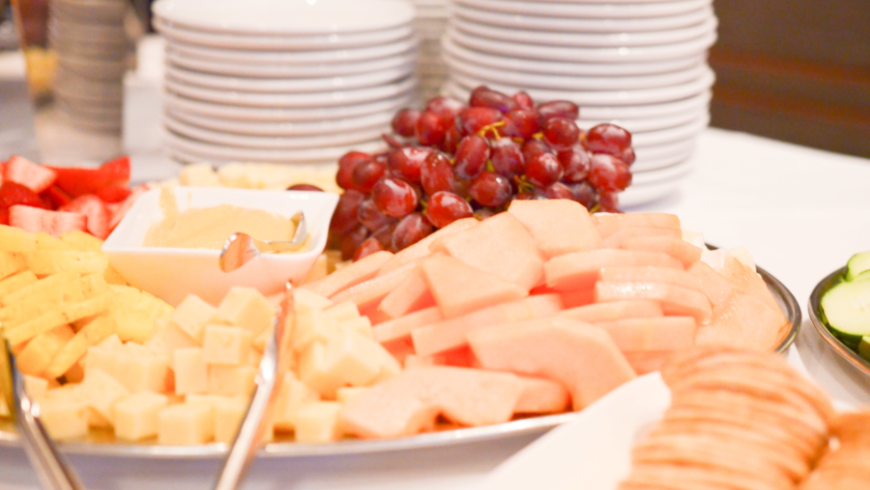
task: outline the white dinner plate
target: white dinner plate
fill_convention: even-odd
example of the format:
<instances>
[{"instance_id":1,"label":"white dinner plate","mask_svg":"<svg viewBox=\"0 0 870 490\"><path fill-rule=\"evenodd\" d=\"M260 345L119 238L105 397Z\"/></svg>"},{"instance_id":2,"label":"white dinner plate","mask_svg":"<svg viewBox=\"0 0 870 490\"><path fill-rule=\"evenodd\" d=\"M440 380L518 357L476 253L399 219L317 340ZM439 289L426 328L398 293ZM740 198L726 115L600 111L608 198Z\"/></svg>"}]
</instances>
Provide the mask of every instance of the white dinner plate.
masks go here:
<instances>
[{"instance_id":1,"label":"white dinner plate","mask_svg":"<svg viewBox=\"0 0 870 490\"><path fill-rule=\"evenodd\" d=\"M267 51L218 48L199 46L176 41L167 44L167 51L177 53L182 56L211 61L222 61L240 63L263 63L268 64L277 63L297 65L325 64L336 63L355 63L383 58L407 52L413 49L415 45L414 37L376 46L357 48L346 48L305 51Z\"/></svg>"},{"instance_id":2,"label":"white dinner plate","mask_svg":"<svg viewBox=\"0 0 870 490\"><path fill-rule=\"evenodd\" d=\"M683 178L677 179L654 183L646 185L632 185L618 195L619 208L623 210L628 210L633 207L650 203L677 194L683 182ZM609 490L615 490L615 486L614 488Z\"/></svg>"},{"instance_id":3,"label":"white dinner plate","mask_svg":"<svg viewBox=\"0 0 870 490\"><path fill-rule=\"evenodd\" d=\"M563 3L555 3L543 1L485 0L453 0L458 4L511 14L557 17L598 18L636 18L670 16L696 10L711 4L713 0L683 0L636 4L594 4L581 2Z\"/></svg>"},{"instance_id":4,"label":"white dinner plate","mask_svg":"<svg viewBox=\"0 0 870 490\"><path fill-rule=\"evenodd\" d=\"M644 161L658 161L666 159L673 155L688 153L696 146L696 138L688 138L683 140L641 148L636 148L636 165L641 165L641 169Z\"/></svg>"},{"instance_id":5,"label":"white dinner plate","mask_svg":"<svg viewBox=\"0 0 870 490\"><path fill-rule=\"evenodd\" d=\"M358 62L303 65L293 65L280 63L270 64L254 64L248 63L205 60L194 56L186 56L176 52L167 51L166 58L168 62L177 66L191 70L230 76L274 78L326 77L331 76L342 76L372 72L404 66L412 66L415 60L415 52L411 51L388 57Z\"/></svg>"},{"instance_id":6,"label":"white dinner plate","mask_svg":"<svg viewBox=\"0 0 870 490\"><path fill-rule=\"evenodd\" d=\"M596 106L588 105L580 108L580 116L584 119L600 120L619 119L636 119L671 115L700 108L707 108L712 97L712 91L706 90L680 100L655 104L624 106Z\"/></svg>"},{"instance_id":7,"label":"white dinner plate","mask_svg":"<svg viewBox=\"0 0 870 490\"><path fill-rule=\"evenodd\" d=\"M442 40L442 47L444 51L466 62L506 70L570 76L606 76L637 75L666 73L688 68L706 60L706 53L669 60L610 63L583 63L541 60L533 60L515 57L511 55L502 56L466 48L457 44L446 35Z\"/></svg>"},{"instance_id":8,"label":"white dinner plate","mask_svg":"<svg viewBox=\"0 0 870 490\"><path fill-rule=\"evenodd\" d=\"M624 128L633 133L647 132L665 129L690 123L695 120L703 113L707 113L707 108L701 106L700 108L671 115L650 118L638 119L610 119L604 120L579 118L576 122L579 127L584 128L589 128L597 124L604 122L615 124Z\"/></svg>"},{"instance_id":9,"label":"white dinner plate","mask_svg":"<svg viewBox=\"0 0 870 490\"><path fill-rule=\"evenodd\" d=\"M606 47L645 46L677 43L692 40L715 31L717 24L717 19L712 16L699 24L681 28L648 32L632 33L626 33L617 31L610 33L591 33L583 32L559 33L534 30L522 30L514 28L506 28L466 21L459 18L454 19L452 24L461 31L472 35L497 41L505 41L517 43L566 47Z\"/></svg>"},{"instance_id":10,"label":"white dinner plate","mask_svg":"<svg viewBox=\"0 0 870 490\"><path fill-rule=\"evenodd\" d=\"M632 145L636 148L643 148L681 141L693 139L704 130L708 126L710 118L709 113L705 111L689 123L661 130L645 132L639 132L632 135Z\"/></svg>"},{"instance_id":11,"label":"white dinner plate","mask_svg":"<svg viewBox=\"0 0 870 490\"><path fill-rule=\"evenodd\" d=\"M219 33L296 35L301 34L323 34L372 31L386 29L409 23L414 18L414 9L406 2L398 0L367 0L363 2L355 0L327 0L305 1L270 0L246 0L242 2L235 0L160 0L151 5L154 15L180 26Z\"/></svg>"},{"instance_id":12,"label":"white dinner plate","mask_svg":"<svg viewBox=\"0 0 870 490\"><path fill-rule=\"evenodd\" d=\"M716 33L712 32L688 41L652 46L586 48L532 45L487 39L461 32L454 28L448 28L445 35L459 45L485 53L498 54L505 56L538 60L603 63L640 62L677 59L701 55L715 43Z\"/></svg>"},{"instance_id":13,"label":"white dinner plate","mask_svg":"<svg viewBox=\"0 0 870 490\"><path fill-rule=\"evenodd\" d=\"M402 107L407 107L411 101L411 90L396 97L367 103L340 105L329 107L252 107L201 101L169 93L164 94L166 104L186 113L209 117L260 122L272 121L277 122L285 122L335 120L363 116L385 111L395 112Z\"/></svg>"},{"instance_id":14,"label":"white dinner plate","mask_svg":"<svg viewBox=\"0 0 870 490\"><path fill-rule=\"evenodd\" d=\"M631 166L631 170L634 175L658 171L672 166L677 165L686 160L694 153L695 145L695 141L690 141L685 150L675 153L671 153L665 156L655 159L645 158L640 160L636 160Z\"/></svg>"},{"instance_id":15,"label":"white dinner plate","mask_svg":"<svg viewBox=\"0 0 870 490\"><path fill-rule=\"evenodd\" d=\"M253 36L240 34L220 33L193 30L170 24L156 17L153 22L155 29L166 37L169 42L178 41L197 45L237 49L292 50L303 50L353 48L381 45L410 37L413 33L412 25L406 25L394 28L371 32L304 36Z\"/></svg>"},{"instance_id":16,"label":"white dinner plate","mask_svg":"<svg viewBox=\"0 0 870 490\"><path fill-rule=\"evenodd\" d=\"M285 93L318 92L343 90L370 87L392 82L409 76L413 69L413 65L402 66L358 75L340 76L320 78L293 78L285 79L247 78L213 75L186 70L169 64L165 71L166 77L187 84L223 90L265 93Z\"/></svg>"},{"instance_id":17,"label":"white dinner plate","mask_svg":"<svg viewBox=\"0 0 870 490\"><path fill-rule=\"evenodd\" d=\"M632 184L629 189L635 185L642 186L663 183L669 181L679 180L686 176L695 167L693 159L689 158L681 162L660 169L644 172L638 172L633 174Z\"/></svg>"},{"instance_id":18,"label":"white dinner plate","mask_svg":"<svg viewBox=\"0 0 870 490\"><path fill-rule=\"evenodd\" d=\"M529 14L517 15L476 8L457 4L452 7L455 17L469 20L479 24L484 24L518 29L563 32L571 33L575 32L600 33L627 32L646 32L680 28L698 24L714 16L712 7L706 6L699 9L676 15L661 17L618 18L583 18L561 17L546 17Z\"/></svg>"},{"instance_id":19,"label":"white dinner plate","mask_svg":"<svg viewBox=\"0 0 870 490\"><path fill-rule=\"evenodd\" d=\"M327 107L368 102L398 97L402 96L416 85L416 79L412 77L404 80L376 87L327 92L291 94L270 94L224 91L193 86L166 78L164 87L166 91L187 97L226 104L266 107Z\"/></svg>"}]
</instances>

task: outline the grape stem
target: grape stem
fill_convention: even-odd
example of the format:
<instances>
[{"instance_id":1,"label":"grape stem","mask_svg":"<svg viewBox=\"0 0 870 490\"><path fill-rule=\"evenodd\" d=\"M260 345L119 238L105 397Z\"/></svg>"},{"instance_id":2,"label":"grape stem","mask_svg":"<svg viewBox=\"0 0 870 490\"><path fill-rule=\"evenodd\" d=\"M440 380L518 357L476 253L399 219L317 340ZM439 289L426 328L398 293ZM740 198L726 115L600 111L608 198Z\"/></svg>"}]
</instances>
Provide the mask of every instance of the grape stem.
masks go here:
<instances>
[{"instance_id":1,"label":"grape stem","mask_svg":"<svg viewBox=\"0 0 870 490\"><path fill-rule=\"evenodd\" d=\"M488 132L492 131L496 140L500 140L501 136L498 130L498 128L502 127L506 125L506 121L499 121L483 127L479 130L477 134L482 137L485 137Z\"/></svg>"}]
</instances>

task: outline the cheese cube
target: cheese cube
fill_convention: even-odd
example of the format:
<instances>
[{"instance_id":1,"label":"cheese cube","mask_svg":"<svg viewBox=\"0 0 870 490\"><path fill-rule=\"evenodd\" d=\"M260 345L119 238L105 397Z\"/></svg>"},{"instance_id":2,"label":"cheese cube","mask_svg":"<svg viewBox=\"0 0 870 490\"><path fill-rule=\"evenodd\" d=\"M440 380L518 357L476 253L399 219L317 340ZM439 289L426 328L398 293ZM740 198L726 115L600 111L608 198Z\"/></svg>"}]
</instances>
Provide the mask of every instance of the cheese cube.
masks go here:
<instances>
[{"instance_id":1,"label":"cheese cube","mask_svg":"<svg viewBox=\"0 0 870 490\"><path fill-rule=\"evenodd\" d=\"M74 364L63 374L63 378L66 383L81 383L84 379L85 371L83 367L81 362L79 362ZM53 378L49 380L50 384L53 380L55 382L57 381Z\"/></svg>"},{"instance_id":2,"label":"cheese cube","mask_svg":"<svg viewBox=\"0 0 870 490\"><path fill-rule=\"evenodd\" d=\"M214 436L214 408L211 404L195 403L185 403L166 407L158 413L158 443L162 445L193 445L202 444L212 441Z\"/></svg>"},{"instance_id":3,"label":"cheese cube","mask_svg":"<svg viewBox=\"0 0 870 490\"><path fill-rule=\"evenodd\" d=\"M369 387L342 387L337 390L336 400L343 405L347 403L352 399L360 394L364 393L370 389Z\"/></svg>"},{"instance_id":4,"label":"cheese cube","mask_svg":"<svg viewBox=\"0 0 870 490\"><path fill-rule=\"evenodd\" d=\"M277 401L276 399L273 415L273 419L275 430L283 432L292 432L295 427L295 415L299 408L306 404L320 400L320 394L296 378L291 371L285 374L280 389Z\"/></svg>"},{"instance_id":5,"label":"cheese cube","mask_svg":"<svg viewBox=\"0 0 870 490\"><path fill-rule=\"evenodd\" d=\"M120 439L128 441L137 441L158 436L158 416L161 410L168 406L168 398L163 395L147 392L142 392L125 396L115 403L113 415L115 436Z\"/></svg>"},{"instance_id":6,"label":"cheese cube","mask_svg":"<svg viewBox=\"0 0 870 490\"><path fill-rule=\"evenodd\" d=\"M326 362L334 376L342 381L342 384L348 384L352 386L366 386L380 373L381 357L378 349L380 345L356 332L345 332L330 341L326 347Z\"/></svg>"},{"instance_id":7,"label":"cheese cube","mask_svg":"<svg viewBox=\"0 0 870 490\"><path fill-rule=\"evenodd\" d=\"M323 442L336 441L342 437L342 433L338 425L338 419L342 406L340 402L313 402L300 407L296 415L295 440L299 442Z\"/></svg>"},{"instance_id":8,"label":"cheese cube","mask_svg":"<svg viewBox=\"0 0 870 490\"><path fill-rule=\"evenodd\" d=\"M245 365L238 366L208 365L208 393L211 394L227 396L249 396L253 393L255 385L255 377L257 369L251 366Z\"/></svg>"},{"instance_id":9,"label":"cheese cube","mask_svg":"<svg viewBox=\"0 0 870 490\"><path fill-rule=\"evenodd\" d=\"M112 334L107 338L95 345L95 347L109 349L109 350L122 349L123 343L120 339L117 334Z\"/></svg>"},{"instance_id":10,"label":"cheese cube","mask_svg":"<svg viewBox=\"0 0 870 490\"><path fill-rule=\"evenodd\" d=\"M341 322L345 320L352 320L360 317L360 315L356 304L349 300L338 304L336 304L324 310L325 314L337 322Z\"/></svg>"},{"instance_id":11,"label":"cheese cube","mask_svg":"<svg viewBox=\"0 0 870 490\"><path fill-rule=\"evenodd\" d=\"M114 299L114 305L107 314L116 320L118 327L117 332L121 340L126 341L130 340L142 343L151 338L155 320L159 318L169 318L173 312L173 308L162 300L146 292L133 287L111 284L109 289Z\"/></svg>"},{"instance_id":12,"label":"cheese cube","mask_svg":"<svg viewBox=\"0 0 870 490\"><path fill-rule=\"evenodd\" d=\"M171 322L167 319L156 319L151 338L146 341L143 345L148 348L157 355L163 356L171 360L176 349L201 347L200 343L181 329L178 325Z\"/></svg>"},{"instance_id":13,"label":"cheese cube","mask_svg":"<svg viewBox=\"0 0 870 490\"><path fill-rule=\"evenodd\" d=\"M205 329L203 341L203 360L208 364L233 365L239 365L248 363L253 341L253 337L250 331L239 327L215 325L207 325Z\"/></svg>"},{"instance_id":14,"label":"cheese cube","mask_svg":"<svg viewBox=\"0 0 870 490\"><path fill-rule=\"evenodd\" d=\"M123 343L122 349L130 356L154 356L153 352L142 344L135 342L128 342Z\"/></svg>"},{"instance_id":15,"label":"cheese cube","mask_svg":"<svg viewBox=\"0 0 870 490\"><path fill-rule=\"evenodd\" d=\"M253 288L236 286L230 289L218 307L218 315L232 324L249 330L254 336L258 335L270 325L271 325L276 312L270 303L260 292Z\"/></svg>"},{"instance_id":16,"label":"cheese cube","mask_svg":"<svg viewBox=\"0 0 870 490\"><path fill-rule=\"evenodd\" d=\"M298 352L305 350L313 343L318 342L325 343L338 334L339 330L337 322L326 314L323 310L313 309L297 313L296 324L293 333L293 348Z\"/></svg>"},{"instance_id":17,"label":"cheese cube","mask_svg":"<svg viewBox=\"0 0 870 490\"><path fill-rule=\"evenodd\" d=\"M5 397L0 397L0 417L9 417L11 414L10 410L6 403Z\"/></svg>"},{"instance_id":18,"label":"cheese cube","mask_svg":"<svg viewBox=\"0 0 870 490\"><path fill-rule=\"evenodd\" d=\"M43 378L25 375L23 377L26 391L29 397L36 399L43 397L48 390L48 381Z\"/></svg>"},{"instance_id":19,"label":"cheese cube","mask_svg":"<svg viewBox=\"0 0 870 490\"><path fill-rule=\"evenodd\" d=\"M184 348L175 350L173 358L172 368L174 372L175 388L175 393L180 395L201 394L208 392L208 367L203 358L203 350L200 348Z\"/></svg>"},{"instance_id":20,"label":"cheese cube","mask_svg":"<svg viewBox=\"0 0 870 490\"><path fill-rule=\"evenodd\" d=\"M80 438L88 435L88 408L83 402L71 399L47 398L39 401L40 415L40 421L52 438L56 440L67 440Z\"/></svg>"},{"instance_id":21,"label":"cheese cube","mask_svg":"<svg viewBox=\"0 0 870 490\"><path fill-rule=\"evenodd\" d=\"M87 411L88 411L87 415L88 425L90 428L103 429L112 429L113 425L112 421L108 418L99 413L97 410L92 407L88 406Z\"/></svg>"},{"instance_id":22,"label":"cheese cube","mask_svg":"<svg viewBox=\"0 0 870 490\"><path fill-rule=\"evenodd\" d=\"M337 389L345 384L331 368L328 362L325 345L316 341L310 345L301 353L299 358L298 373L299 379L309 387L319 393L323 398L330 399L334 399Z\"/></svg>"},{"instance_id":23,"label":"cheese cube","mask_svg":"<svg viewBox=\"0 0 870 490\"><path fill-rule=\"evenodd\" d=\"M204 336L204 329L207 324L223 323L218 315L218 310L214 307L195 295L188 295L176 308L169 318L170 322L178 327L189 336L201 344Z\"/></svg>"},{"instance_id":24,"label":"cheese cube","mask_svg":"<svg viewBox=\"0 0 870 490\"><path fill-rule=\"evenodd\" d=\"M158 393L167 393L170 387L171 379L168 360L152 355L138 355L122 358L118 366L118 372L116 376L129 391L135 393L146 391Z\"/></svg>"},{"instance_id":25,"label":"cheese cube","mask_svg":"<svg viewBox=\"0 0 870 490\"><path fill-rule=\"evenodd\" d=\"M294 309L297 314L313 309L322 310L334 305L332 301L307 289L296 288L292 291L294 302Z\"/></svg>"},{"instance_id":26,"label":"cheese cube","mask_svg":"<svg viewBox=\"0 0 870 490\"><path fill-rule=\"evenodd\" d=\"M96 317L85 324L71 340L64 345L51 361L44 374L52 378L59 377L71 369L80 360L84 357L89 347L95 345L109 337L115 331L116 325L114 319L107 317Z\"/></svg>"},{"instance_id":27,"label":"cheese cube","mask_svg":"<svg viewBox=\"0 0 870 490\"><path fill-rule=\"evenodd\" d=\"M216 442L228 443L232 443L243 421L250 403L249 399L238 397L218 397L214 402L215 414L215 426L214 430ZM267 424L261 439L263 443L273 440L273 428L271 424Z\"/></svg>"},{"instance_id":28,"label":"cheese cube","mask_svg":"<svg viewBox=\"0 0 870 490\"><path fill-rule=\"evenodd\" d=\"M355 318L342 320L338 324L339 331L346 332L353 331L358 333L369 339L373 339L371 320L365 316Z\"/></svg>"},{"instance_id":29,"label":"cheese cube","mask_svg":"<svg viewBox=\"0 0 870 490\"><path fill-rule=\"evenodd\" d=\"M123 385L114 378L99 368L89 368L83 382L79 385L78 392L87 405L91 407L106 419L111 420L112 414L112 407L115 402L122 397L131 393Z\"/></svg>"}]
</instances>

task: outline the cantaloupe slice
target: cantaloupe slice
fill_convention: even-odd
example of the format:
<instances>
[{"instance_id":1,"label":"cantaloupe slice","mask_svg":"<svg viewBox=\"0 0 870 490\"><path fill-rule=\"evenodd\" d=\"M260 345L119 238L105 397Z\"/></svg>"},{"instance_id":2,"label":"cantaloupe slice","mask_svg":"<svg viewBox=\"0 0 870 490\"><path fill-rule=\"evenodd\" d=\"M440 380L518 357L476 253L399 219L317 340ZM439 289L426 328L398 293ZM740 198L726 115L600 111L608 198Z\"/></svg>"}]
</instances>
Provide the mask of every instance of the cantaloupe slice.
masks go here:
<instances>
[{"instance_id":1,"label":"cantaloupe slice","mask_svg":"<svg viewBox=\"0 0 870 490\"><path fill-rule=\"evenodd\" d=\"M357 305L358 310L364 310L378 304L390 293L397 289L400 284L420 266L415 261L404 265L382 276L376 276L343 290L329 298L336 304L346 301L350 301Z\"/></svg>"},{"instance_id":2,"label":"cantaloupe slice","mask_svg":"<svg viewBox=\"0 0 870 490\"><path fill-rule=\"evenodd\" d=\"M774 310L758 298L747 294L736 294L731 296L713 310L713 317L709 324L700 326L696 335L696 344L701 345L721 345L743 349L761 351L771 351L775 349L780 341L780 331L785 319L780 310Z\"/></svg>"},{"instance_id":3,"label":"cantaloupe slice","mask_svg":"<svg viewBox=\"0 0 870 490\"><path fill-rule=\"evenodd\" d=\"M595 302L594 289L590 288L589 289L569 291L559 293L562 299L565 308L574 308L591 304Z\"/></svg>"},{"instance_id":4,"label":"cantaloupe slice","mask_svg":"<svg viewBox=\"0 0 870 490\"><path fill-rule=\"evenodd\" d=\"M683 269L682 262L663 252L635 251L616 249L600 249L589 251L577 252L556 257L546 262L544 268L547 286L560 291L586 290L591 289L597 280L601 268L611 266L656 266Z\"/></svg>"},{"instance_id":5,"label":"cantaloupe slice","mask_svg":"<svg viewBox=\"0 0 870 490\"><path fill-rule=\"evenodd\" d=\"M780 307L761 277L754 271L733 256L726 256L721 274L739 289L756 298L762 301L772 309L776 311L780 311Z\"/></svg>"},{"instance_id":6,"label":"cantaloupe slice","mask_svg":"<svg viewBox=\"0 0 870 490\"><path fill-rule=\"evenodd\" d=\"M679 238L664 236L639 236L624 239L619 247L628 250L662 252L672 256L677 259L687 268L696 262L700 260L703 250L696 246Z\"/></svg>"},{"instance_id":7,"label":"cantaloupe slice","mask_svg":"<svg viewBox=\"0 0 870 490\"><path fill-rule=\"evenodd\" d=\"M543 273L543 261L532 237L520 221L510 213L500 213L479 223L475 226L450 235L441 237L430 245L430 250L434 252L441 251L467 264L489 272L503 279L516 284L526 291L531 290L539 281Z\"/></svg>"},{"instance_id":8,"label":"cantaloupe slice","mask_svg":"<svg viewBox=\"0 0 870 490\"><path fill-rule=\"evenodd\" d=\"M408 263L431 255L430 246L434 241L438 240L442 237L450 235L477 225L479 221L475 218L471 217L457 220L429 235L421 240L402 250L395 254L395 256L385 263L378 272L378 275L383 275Z\"/></svg>"},{"instance_id":9,"label":"cantaloupe slice","mask_svg":"<svg viewBox=\"0 0 870 490\"><path fill-rule=\"evenodd\" d=\"M592 219L602 238L605 240L622 229L628 227L658 227L680 229L681 227L679 218L676 215L663 213L631 213L609 214L596 213Z\"/></svg>"},{"instance_id":10,"label":"cantaloupe slice","mask_svg":"<svg viewBox=\"0 0 870 490\"><path fill-rule=\"evenodd\" d=\"M712 317L712 309L709 301L704 293L670 284L646 282L607 282L599 281L595 286L596 301L601 302L644 299L659 301L665 315L690 316L694 317L699 324L706 324Z\"/></svg>"},{"instance_id":11,"label":"cantaloupe slice","mask_svg":"<svg viewBox=\"0 0 870 490\"><path fill-rule=\"evenodd\" d=\"M602 240L600 248L620 248L620 246L625 239L638 236L669 236L677 238L682 238L682 230L678 228L673 228L650 226L628 226L619 229L606 239Z\"/></svg>"},{"instance_id":12,"label":"cantaloupe slice","mask_svg":"<svg viewBox=\"0 0 870 490\"><path fill-rule=\"evenodd\" d=\"M673 268L649 266L633 267L618 266L612 267L608 266L599 270L599 280L607 282L658 282L671 284L703 292L698 277L683 270Z\"/></svg>"},{"instance_id":13,"label":"cantaloupe slice","mask_svg":"<svg viewBox=\"0 0 870 490\"><path fill-rule=\"evenodd\" d=\"M638 376L652 372L660 371L669 358L676 351L650 351L628 352L622 352Z\"/></svg>"},{"instance_id":14,"label":"cantaloupe slice","mask_svg":"<svg viewBox=\"0 0 870 490\"><path fill-rule=\"evenodd\" d=\"M436 354L425 356L415 355L407 357L404 365L406 369L411 367L426 366L440 366L465 367L467 368L476 367L476 360L468 345Z\"/></svg>"},{"instance_id":15,"label":"cantaloupe slice","mask_svg":"<svg viewBox=\"0 0 870 490\"><path fill-rule=\"evenodd\" d=\"M431 427L439 413L450 421L467 426L478 426L502 423L510 420L524 387L518 377L512 374L473 369L439 366L409 368L391 379L378 384L350 399L343 407L339 417L339 423L344 432L363 438L391 438L412 435L427 427Z\"/></svg>"},{"instance_id":16,"label":"cantaloupe slice","mask_svg":"<svg viewBox=\"0 0 870 490\"><path fill-rule=\"evenodd\" d=\"M571 392L573 410L579 410L587 406L617 387L635 377L633 370L608 334L599 327L569 319L557 317L550 317L516 326L505 325L477 330L468 334L469 343L479 362L484 368L544 377L559 381Z\"/></svg>"},{"instance_id":17,"label":"cantaloupe slice","mask_svg":"<svg viewBox=\"0 0 870 490\"><path fill-rule=\"evenodd\" d=\"M601 243L601 237L592 221L587 209L576 201L563 199L551 200L513 200L507 210L519 219L533 237L539 250L545 258L550 258L567 253L598 248Z\"/></svg>"},{"instance_id":18,"label":"cantaloupe slice","mask_svg":"<svg viewBox=\"0 0 870 490\"><path fill-rule=\"evenodd\" d=\"M558 413L565 411L570 407L571 401L570 395L565 387L559 382L544 378L525 376L518 376L522 386L520 397L514 409L514 413L529 414Z\"/></svg>"},{"instance_id":19,"label":"cantaloupe slice","mask_svg":"<svg viewBox=\"0 0 870 490\"><path fill-rule=\"evenodd\" d=\"M517 300L528 295L528 290L486 271L474 267L448 256L435 256L425 259L421 264L421 270L437 305L446 319L458 317L464 314L500 303Z\"/></svg>"},{"instance_id":20,"label":"cantaloupe slice","mask_svg":"<svg viewBox=\"0 0 870 490\"><path fill-rule=\"evenodd\" d=\"M410 335L387 342L381 343L382 346L396 359L399 364L404 365L407 358L416 355L410 337Z\"/></svg>"},{"instance_id":21,"label":"cantaloupe slice","mask_svg":"<svg viewBox=\"0 0 870 490\"><path fill-rule=\"evenodd\" d=\"M424 326L438 323L444 320L440 310L436 305L428 308L414 312L404 316L372 326L372 335L374 340L383 343L389 342L408 337L413 330Z\"/></svg>"},{"instance_id":22,"label":"cantaloupe slice","mask_svg":"<svg viewBox=\"0 0 870 490\"><path fill-rule=\"evenodd\" d=\"M702 292L707 296L714 308L722 304L731 296L738 292L735 285L714 269L704 262L699 261L688 268L686 272L696 277Z\"/></svg>"},{"instance_id":23,"label":"cantaloupe slice","mask_svg":"<svg viewBox=\"0 0 870 490\"><path fill-rule=\"evenodd\" d=\"M347 266L337 270L325 277L316 281L304 284L300 288L309 290L326 298L330 297L343 290L365 281L375 276L381 266L394 256L392 253L385 251L379 251Z\"/></svg>"},{"instance_id":24,"label":"cantaloupe slice","mask_svg":"<svg viewBox=\"0 0 870 490\"><path fill-rule=\"evenodd\" d=\"M696 330L696 323L694 318L686 316L666 316L668 317L645 318L627 318L594 324L603 329L609 334L621 351L652 351L675 350L688 348L694 345Z\"/></svg>"},{"instance_id":25,"label":"cantaloupe slice","mask_svg":"<svg viewBox=\"0 0 870 490\"><path fill-rule=\"evenodd\" d=\"M425 280L419 267L412 269L405 279L379 303L378 310L388 318L393 319L398 318L404 315L436 305L428 285Z\"/></svg>"},{"instance_id":26,"label":"cantaloupe slice","mask_svg":"<svg viewBox=\"0 0 870 490\"><path fill-rule=\"evenodd\" d=\"M626 300L591 304L579 307L566 309L560 312L559 315L568 318L589 323L595 323L619 320L626 318L652 318L665 316L658 301L648 300Z\"/></svg>"},{"instance_id":27,"label":"cantaloupe slice","mask_svg":"<svg viewBox=\"0 0 870 490\"><path fill-rule=\"evenodd\" d=\"M503 325L553 315L562 309L562 302L558 294L531 296L517 301L499 304L472 312L466 315L414 329L411 335L416 352L420 355L431 355L457 348L467 344L466 334L474 330L496 325Z\"/></svg>"}]
</instances>

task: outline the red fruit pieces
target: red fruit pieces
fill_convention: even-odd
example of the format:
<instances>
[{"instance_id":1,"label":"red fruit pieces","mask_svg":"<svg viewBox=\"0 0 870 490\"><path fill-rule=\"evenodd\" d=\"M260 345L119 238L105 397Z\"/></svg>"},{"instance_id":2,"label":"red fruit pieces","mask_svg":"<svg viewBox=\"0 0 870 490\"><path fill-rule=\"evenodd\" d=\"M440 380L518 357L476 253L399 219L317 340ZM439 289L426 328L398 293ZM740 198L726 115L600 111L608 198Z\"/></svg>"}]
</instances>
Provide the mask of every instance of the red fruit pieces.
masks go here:
<instances>
[{"instance_id":1,"label":"red fruit pieces","mask_svg":"<svg viewBox=\"0 0 870 490\"><path fill-rule=\"evenodd\" d=\"M94 194L101 188L114 185L128 186L130 178L130 162L129 157L122 157L105 163L98 168L76 167L45 167L54 171L57 175L56 185L74 198L86 194Z\"/></svg>"},{"instance_id":2,"label":"red fruit pieces","mask_svg":"<svg viewBox=\"0 0 870 490\"><path fill-rule=\"evenodd\" d=\"M130 195L122 202L118 204L113 204L107 207L109 214L109 231L111 232L120 222L139 197L150 189L149 185L143 184L132 189Z\"/></svg>"},{"instance_id":3,"label":"red fruit pieces","mask_svg":"<svg viewBox=\"0 0 870 490\"><path fill-rule=\"evenodd\" d=\"M58 177L57 173L46 167L39 165L19 156L13 156L5 165L3 171L3 178L4 182L14 182L22 185L26 187L37 194L49 188L55 181Z\"/></svg>"},{"instance_id":4,"label":"red fruit pieces","mask_svg":"<svg viewBox=\"0 0 870 490\"><path fill-rule=\"evenodd\" d=\"M84 214L58 211L52 211L29 206L16 205L9 208L9 225L33 233L44 232L56 237L70 231L86 231L87 218Z\"/></svg>"},{"instance_id":5,"label":"red fruit pieces","mask_svg":"<svg viewBox=\"0 0 870 490\"><path fill-rule=\"evenodd\" d=\"M113 184L97 190L96 195L106 203L119 203L124 201L131 195L132 191L125 185L117 184Z\"/></svg>"},{"instance_id":6,"label":"red fruit pieces","mask_svg":"<svg viewBox=\"0 0 870 490\"><path fill-rule=\"evenodd\" d=\"M72 198L61 189L55 185L53 185L40 194L40 197L50 205L52 209L56 209L72 201Z\"/></svg>"},{"instance_id":7,"label":"red fruit pieces","mask_svg":"<svg viewBox=\"0 0 870 490\"><path fill-rule=\"evenodd\" d=\"M73 213L78 213L87 216L86 230L99 239L105 239L109 233L109 213L105 203L98 197L92 194L88 194L77 198L60 208L60 211L65 211Z\"/></svg>"},{"instance_id":8,"label":"red fruit pieces","mask_svg":"<svg viewBox=\"0 0 870 490\"><path fill-rule=\"evenodd\" d=\"M7 209L14 205L20 205L31 206L39 208L47 208L45 203L38 194L23 184L8 180L0 186L0 208Z\"/></svg>"}]
</instances>

